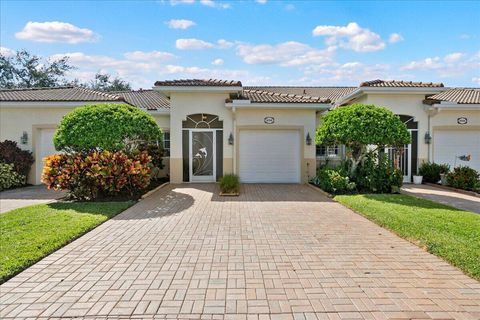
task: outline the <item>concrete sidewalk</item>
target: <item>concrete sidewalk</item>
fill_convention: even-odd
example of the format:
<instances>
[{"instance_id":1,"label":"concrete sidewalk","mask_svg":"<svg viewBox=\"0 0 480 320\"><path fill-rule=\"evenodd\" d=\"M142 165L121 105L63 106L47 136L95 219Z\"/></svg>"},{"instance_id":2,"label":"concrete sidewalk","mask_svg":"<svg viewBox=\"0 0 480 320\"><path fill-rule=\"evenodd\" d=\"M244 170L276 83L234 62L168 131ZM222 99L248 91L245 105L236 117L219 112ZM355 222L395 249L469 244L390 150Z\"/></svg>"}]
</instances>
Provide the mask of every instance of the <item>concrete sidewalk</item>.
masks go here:
<instances>
[{"instance_id":1,"label":"concrete sidewalk","mask_svg":"<svg viewBox=\"0 0 480 320\"><path fill-rule=\"evenodd\" d=\"M0 213L2 213L15 209L31 205L55 202L56 200L65 196L65 192L57 192L52 190L48 190L44 185L38 185L34 186L30 186L0 192Z\"/></svg>"},{"instance_id":2,"label":"concrete sidewalk","mask_svg":"<svg viewBox=\"0 0 480 320\"><path fill-rule=\"evenodd\" d=\"M407 184L402 187L402 193L429 200L454 207L459 209L480 213L480 198L473 196L428 185L419 185Z\"/></svg>"}]
</instances>

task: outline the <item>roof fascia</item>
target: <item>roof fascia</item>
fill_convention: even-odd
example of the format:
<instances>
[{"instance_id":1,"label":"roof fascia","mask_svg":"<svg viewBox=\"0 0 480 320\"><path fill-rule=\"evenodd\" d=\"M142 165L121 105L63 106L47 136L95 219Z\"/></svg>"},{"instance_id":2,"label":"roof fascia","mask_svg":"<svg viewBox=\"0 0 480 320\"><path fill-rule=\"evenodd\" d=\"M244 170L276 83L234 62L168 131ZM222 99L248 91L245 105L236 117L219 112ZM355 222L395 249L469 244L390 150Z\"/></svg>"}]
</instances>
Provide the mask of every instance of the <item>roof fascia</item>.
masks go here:
<instances>
[{"instance_id":1,"label":"roof fascia","mask_svg":"<svg viewBox=\"0 0 480 320\"><path fill-rule=\"evenodd\" d=\"M324 104L320 103L248 103L244 102L240 103L236 102L228 103L224 104L227 108L246 109L296 109L319 110L328 110L332 105L328 103ZM248 100L242 100L245 101L250 101Z\"/></svg>"}]
</instances>

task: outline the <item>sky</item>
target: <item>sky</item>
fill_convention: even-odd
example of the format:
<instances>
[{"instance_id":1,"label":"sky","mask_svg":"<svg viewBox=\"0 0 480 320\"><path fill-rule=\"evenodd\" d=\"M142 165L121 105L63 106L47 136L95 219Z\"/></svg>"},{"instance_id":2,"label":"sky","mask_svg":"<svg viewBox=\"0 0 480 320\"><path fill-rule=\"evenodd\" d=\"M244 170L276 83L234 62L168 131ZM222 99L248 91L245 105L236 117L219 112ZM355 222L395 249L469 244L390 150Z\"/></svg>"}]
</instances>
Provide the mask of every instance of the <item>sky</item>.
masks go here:
<instances>
[{"instance_id":1,"label":"sky","mask_svg":"<svg viewBox=\"0 0 480 320\"><path fill-rule=\"evenodd\" d=\"M0 5L0 49L2 54L11 56L16 50L25 49L46 59L56 59L67 55L71 64L78 67L67 76L85 81L91 80L96 72L109 73L130 82L134 88L151 88L155 81L188 78L241 80L244 85L356 86L365 81L376 79L439 82L451 87L480 87L480 1L464 2L431 1L425 2L392 1L276 1L270 0L242 1L185 0L135 1L17 1L1 0Z\"/></svg>"}]
</instances>

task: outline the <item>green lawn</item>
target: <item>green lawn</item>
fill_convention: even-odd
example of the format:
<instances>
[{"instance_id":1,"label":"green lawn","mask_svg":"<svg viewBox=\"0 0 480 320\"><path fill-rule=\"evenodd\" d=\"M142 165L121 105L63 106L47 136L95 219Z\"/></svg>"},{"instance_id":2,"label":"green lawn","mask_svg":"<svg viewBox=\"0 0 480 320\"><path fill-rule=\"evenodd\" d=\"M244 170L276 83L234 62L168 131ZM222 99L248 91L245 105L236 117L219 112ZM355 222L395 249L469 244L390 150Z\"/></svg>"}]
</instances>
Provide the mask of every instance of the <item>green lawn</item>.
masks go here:
<instances>
[{"instance_id":1,"label":"green lawn","mask_svg":"<svg viewBox=\"0 0 480 320\"><path fill-rule=\"evenodd\" d=\"M424 248L429 252L442 258L474 278L480 281L480 215L406 195L392 194L369 194L365 195L349 195L335 196L336 200L380 225L394 232L398 235L415 243Z\"/></svg>"},{"instance_id":2,"label":"green lawn","mask_svg":"<svg viewBox=\"0 0 480 320\"><path fill-rule=\"evenodd\" d=\"M13 210L0 215L0 284L34 263L100 224L131 206L134 202L95 202L57 203L36 205Z\"/></svg>"}]
</instances>

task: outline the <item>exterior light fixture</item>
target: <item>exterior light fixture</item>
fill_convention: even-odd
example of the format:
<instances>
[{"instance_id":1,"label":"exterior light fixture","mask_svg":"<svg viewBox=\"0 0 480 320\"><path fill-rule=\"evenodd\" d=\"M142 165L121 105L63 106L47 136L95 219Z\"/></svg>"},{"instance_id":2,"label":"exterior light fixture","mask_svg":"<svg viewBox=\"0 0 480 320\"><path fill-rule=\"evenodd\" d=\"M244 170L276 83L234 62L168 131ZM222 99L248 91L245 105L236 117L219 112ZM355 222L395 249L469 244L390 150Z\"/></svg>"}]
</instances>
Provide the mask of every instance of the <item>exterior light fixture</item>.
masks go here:
<instances>
[{"instance_id":1,"label":"exterior light fixture","mask_svg":"<svg viewBox=\"0 0 480 320\"><path fill-rule=\"evenodd\" d=\"M425 142L425 144L430 144L432 139L432 138L429 132L427 131L425 134L424 138Z\"/></svg>"},{"instance_id":2,"label":"exterior light fixture","mask_svg":"<svg viewBox=\"0 0 480 320\"><path fill-rule=\"evenodd\" d=\"M231 145L235 144L234 143L234 138L231 132L228 139L228 144Z\"/></svg>"},{"instance_id":3,"label":"exterior light fixture","mask_svg":"<svg viewBox=\"0 0 480 320\"><path fill-rule=\"evenodd\" d=\"M311 145L312 144L312 140L309 133L307 133L306 139L306 143L307 145Z\"/></svg>"},{"instance_id":4,"label":"exterior light fixture","mask_svg":"<svg viewBox=\"0 0 480 320\"><path fill-rule=\"evenodd\" d=\"M21 137L20 138L21 144L27 144L28 140L28 133L25 131L23 131L23 133Z\"/></svg>"}]
</instances>

